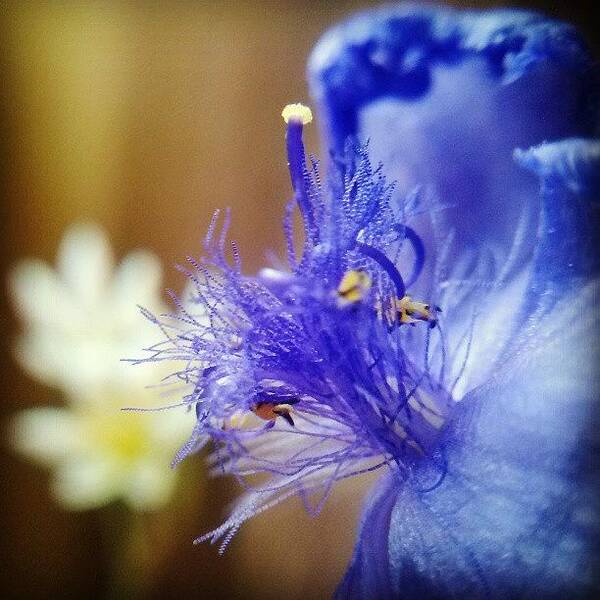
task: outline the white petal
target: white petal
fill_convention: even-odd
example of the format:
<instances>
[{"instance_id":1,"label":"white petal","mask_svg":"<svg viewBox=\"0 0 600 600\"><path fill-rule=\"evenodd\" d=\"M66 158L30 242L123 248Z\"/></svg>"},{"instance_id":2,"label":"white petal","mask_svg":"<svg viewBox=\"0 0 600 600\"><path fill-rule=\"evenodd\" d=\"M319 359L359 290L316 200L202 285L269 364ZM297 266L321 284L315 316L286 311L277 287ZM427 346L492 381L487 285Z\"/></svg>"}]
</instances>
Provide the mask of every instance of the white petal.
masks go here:
<instances>
[{"instance_id":1,"label":"white petal","mask_svg":"<svg viewBox=\"0 0 600 600\"><path fill-rule=\"evenodd\" d=\"M160 412L146 415L151 420L148 424L152 437L158 447L176 449L189 438L196 422L195 414L186 407L179 407Z\"/></svg>"},{"instance_id":2,"label":"white petal","mask_svg":"<svg viewBox=\"0 0 600 600\"><path fill-rule=\"evenodd\" d=\"M137 304L145 305L149 302L151 308L156 305L160 298L160 289L162 277L162 268L159 260L153 253L143 250L137 250L126 256L116 269L112 286L112 299L116 306L128 311Z\"/></svg>"},{"instance_id":3,"label":"white petal","mask_svg":"<svg viewBox=\"0 0 600 600\"><path fill-rule=\"evenodd\" d=\"M45 350L44 345L36 334L23 336L17 340L15 347L15 357L25 371L31 376L41 382L51 386L59 385L62 380L52 359L55 355L51 352L50 356Z\"/></svg>"},{"instance_id":4,"label":"white petal","mask_svg":"<svg viewBox=\"0 0 600 600\"><path fill-rule=\"evenodd\" d=\"M152 510L165 505L168 500L175 485L177 474L169 465L168 461L158 462L147 459L136 464L135 468L131 470L124 491L124 498L134 510Z\"/></svg>"},{"instance_id":5,"label":"white petal","mask_svg":"<svg viewBox=\"0 0 600 600\"><path fill-rule=\"evenodd\" d=\"M78 388L83 391L87 386L105 384L109 383L117 370L124 368L118 346L114 346L109 339L94 336L92 332L74 331L65 333L51 328L40 328L28 335L24 336L18 341L16 350L17 358L26 370L36 378L51 385L57 385L64 389Z\"/></svg>"},{"instance_id":6,"label":"white petal","mask_svg":"<svg viewBox=\"0 0 600 600\"><path fill-rule=\"evenodd\" d=\"M73 307L70 295L51 267L46 263L40 260L27 259L22 261L14 268L9 277L9 287L14 297L17 313L28 323L39 325L65 325L72 317Z\"/></svg>"},{"instance_id":7,"label":"white petal","mask_svg":"<svg viewBox=\"0 0 600 600\"><path fill-rule=\"evenodd\" d=\"M64 459L79 446L80 437L78 424L76 419L69 410L57 408L35 408L22 411L13 420L12 443L16 449L35 460L47 464L53 464Z\"/></svg>"},{"instance_id":8,"label":"white petal","mask_svg":"<svg viewBox=\"0 0 600 600\"><path fill-rule=\"evenodd\" d=\"M112 252L105 232L97 226L92 224L80 224L71 227L66 233L60 246L58 258L58 266L61 277L76 299L86 307L94 307L101 298L108 284L113 263Z\"/></svg>"},{"instance_id":9,"label":"white petal","mask_svg":"<svg viewBox=\"0 0 600 600\"><path fill-rule=\"evenodd\" d=\"M94 457L84 458L79 456L68 462L63 464L57 472L55 481L53 483L53 491L59 502L69 509L74 510L83 510L95 508L105 505L118 496L118 490L121 478L111 462L100 457Z\"/></svg>"}]
</instances>

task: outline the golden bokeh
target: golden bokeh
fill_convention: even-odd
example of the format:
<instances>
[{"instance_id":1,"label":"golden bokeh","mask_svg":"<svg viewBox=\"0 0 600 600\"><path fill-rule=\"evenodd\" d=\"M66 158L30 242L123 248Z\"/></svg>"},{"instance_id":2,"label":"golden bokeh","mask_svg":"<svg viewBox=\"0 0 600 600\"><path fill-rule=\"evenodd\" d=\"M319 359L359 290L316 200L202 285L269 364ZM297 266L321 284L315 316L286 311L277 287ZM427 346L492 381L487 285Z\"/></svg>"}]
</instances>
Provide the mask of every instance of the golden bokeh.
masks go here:
<instances>
[{"instance_id":1,"label":"golden bokeh","mask_svg":"<svg viewBox=\"0 0 600 600\"><path fill-rule=\"evenodd\" d=\"M168 286L180 291L185 279L171 266L200 251L200 242L214 208L233 208L231 236L239 242L246 272L256 271L270 248L280 253L284 245L279 221L290 192L285 157L281 108L291 102L310 103L304 72L310 48L326 28L354 10L380 4L366 1L296 2L283 0L227 3L174 2L4 2L0 45L4 64L5 160L6 197L2 206L2 274L4 291L8 268L23 257L35 256L52 262L65 228L80 220L101 223L120 257L137 247L149 248L162 259ZM145 597L240 598L322 598L330 596L349 561L361 503L370 480L347 482L340 486L317 521L306 515L298 498L267 512L244 526L222 558L210 545L192 546L192 539L219 524L238 489L231 480L206 481L201 460L191 460L181 466L182 476L203 486L198 492L186 489L166 514L162 529L142 524L135 535L146 536L158 554L151 559L152 574L144 586ZM118 522L122 514L112 508L77 513L65 512L49 498L47 472L9 452L3 435L2 501L3 598L113 597L114 555L105 522ZM6 294L2 295L3 432L9 416L24 408L61 404L60 394L33 381L15 364L11 349L20 324ZM585 6L523 1L522 6L543 8L585 25ZM307 128L307 146L318 152L319 114L315 111L315 123ZM502 2L453 2L472 6L498 4ZM117 576L126 579L135 575L123 571Z\"/></svg>"}]
</instances>

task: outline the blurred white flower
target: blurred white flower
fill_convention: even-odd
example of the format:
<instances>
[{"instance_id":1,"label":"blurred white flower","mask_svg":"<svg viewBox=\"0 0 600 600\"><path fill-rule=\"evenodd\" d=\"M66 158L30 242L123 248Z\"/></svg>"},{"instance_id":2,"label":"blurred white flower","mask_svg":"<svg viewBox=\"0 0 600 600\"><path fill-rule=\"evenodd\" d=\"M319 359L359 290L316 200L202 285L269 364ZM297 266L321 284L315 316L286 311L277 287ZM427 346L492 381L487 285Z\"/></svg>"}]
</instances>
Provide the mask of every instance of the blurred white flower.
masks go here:
<instances>
[{"instance_id":1,"label":"blurred white flower","mask_svg":"<svg viewBox=\"0 0 600 600\"><path fill-rule=\"evenodd\" d=\"M133 367L121 359L139 354L140 348L156 340L154 328L141 317L137 304L161 313L163 305L160 298L161 268L158 259L151 253L141 250L130 253L115 269L111 249L105 233L96 225L73 225L66 233L59 249L57 270L41 260L28 259L21 262L12 273L10 283L17 311L25 326L25 331L18 341L16 351L18 360L33 377L50 385L58 387L79 400L86 390L103 387L109 383L115 387L134 378L142 384L152 381L144 367Z\"/></svg>"},{"instance_id":2,"label":"blurred white flower","mask_svg":"<svg viewBox=\"0 0 600 600\"><path fill-rule=\"evenodd\" d=\"M96 508L119 498L135 510L152 510L165 504L176 482L177 471L170 468L169 464L178 448L189 435L192 425L185 411L171 410L161 414L141 414L121 411L121 407L132 402L139 404L141 396L132 389L133 395L100 395L95 401L66 408L35 408L22 411L14 420L14 445L23 454L53 470L52 490L55 497L64 507L74 510ZM157 398L151 392L148 399Z\"/></svg>"},{"instance_id":3,"label":"blurred white flower","mask_svg":"<svg viewBox=\"0 0 600 600\"><path fill-rule=\"evenodd\" d=\"M176 480L176 472L168 467L177 449L188 437L194 421L185 409L174 409L158 414L123 412L122 407L151 407L161 404L157 389L145 389L147 382L161 380L163 367L154 363L134 367L121 359L139 354L139 349L156 342L155 331L140 314L137 303L155 311L163 310L160 295L161 271L159 261L150 253L141 250L131 253L113 270L113 260L106 235L95 225L77 225L68 230L60 247L57 270L38 260L24 260L13 272L10 282L17 310L24 322L24 332L17 342L17 358L33 377L64 392L69 405L63 408L34 408L22 411L13 421L13 444L23 455L54 470L53 491L58 501L68 509L89 509L121 499L135 510L154 509L167 502Z\"/></svg>"}]
</instances>

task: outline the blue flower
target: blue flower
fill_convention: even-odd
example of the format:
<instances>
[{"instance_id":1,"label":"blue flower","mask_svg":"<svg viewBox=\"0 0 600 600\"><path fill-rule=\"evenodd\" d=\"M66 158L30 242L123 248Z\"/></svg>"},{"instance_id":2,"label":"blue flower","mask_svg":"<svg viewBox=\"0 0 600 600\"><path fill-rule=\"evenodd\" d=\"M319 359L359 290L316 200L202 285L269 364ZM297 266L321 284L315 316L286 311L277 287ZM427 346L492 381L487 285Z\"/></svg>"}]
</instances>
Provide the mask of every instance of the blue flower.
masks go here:
<instances>
[{"instance_id":1,"label":"blue flower","mask_svg":"<svg viewBox=\"0 0 600 600\"><path fill-rule=\"evenodd\" d=\"M596 402L600 385L595 368L596 337L600 328L597 236L600 142L591 140L597 124L597 72L574 29L525 12L462 13L410 5L364 14L329 32L315 49L310 66L311 85L325 118L324 130L334 152L323 184L318 162L305 156L301 131L313 118L308 108L293 104L284 109L288 161L294 195L286 210L287 266L276 265L253 276L244 275L237 247L226 244L230 214L215 214L204 243L204 257L188 257L192 293L177 302L177 314L151 318L167 336L147 360L176 360L182 365L170 378L197 415L196 429L177 460L213 441L214 472L234 475L246 490L223 525L198 539L227 544L246 519L293 495L300 494L310 512L318 513L338 480L368 471L383 471L365 507L353 559L337 593L340 598L418 598L539 597L583 594L594 590L598 516L595 510ZM304 235L296 240L292 220L299 209Z\"/></svg>"},{"instance_id":2,"label":"blue flower","mask_svg":"<svg viewBox=\"0 0 600 600\"><path fill-rule=\"evenodd\" d=\"M437 361L445 363L444 385L454 403L435 448L445 464L444 479L433 490L418 483L433 461L416 462L411 477L400 482L392 470L376 485L366 505L352 562L338 592L339 598L381 598L578 597L597 593L599 522L595 495L597 491L598 421L599 248L600 146L598 139L598 70L574 28L528 12L501 10L480 13L402 5L360 15L328 32L315 49L309 67L312 89L326 118L326 137L333 148L342 148L348 136L370 141L370 157L383 162L383 172L397 183L396 192L400 198L418 185L439 206L412 217L408 224L421 235L426 255L441 273L437 287L429 282L427 264L414 293L433 295L444 311L442 352L431 345L430 375Z\"/></svg>"},{"instance_id":3,"label":"blue flower","mask_svg":"<svg viewBox=\"0 0 600 600\"><path fill-rule=\"evenodd\" d=\"M351 145L332 163L327 183L322 185L317 161L307 163L302 138L303 126L313 119L308 107L291 104L284 109L288 160L294 196L286 209L287 269L266 268L255 277L243 276L238 251L234 244L229 258L226 244L229 213L215 213L204 243L205 256L198 260L190 256L185 270L194 286L189 298L176 299L178 314L158 318L146 312L164 331L166 339L152 350L151 360L180 360L183 366L170 379L185 386L184 403L194 407L198 418L192 437L176 458L176 462L213 440L216 449L212 459L216 471L236 476L247 492L224 524L196 541L221 539L222 552L244 520L296 493L302 496L309 511L318 514L337 480L388 466L399 480L410 478L414 465L427 462L428 468L421 478L423 487L435 488L445 477L446 465L436 443L454 405L445 371L442 307L446 295L439 293L439 305L410 294L428 262L421 237L404 221L428 207L419 194L409 195L398 208L390 205L393 189L379 169L372 167L365 147ZM298 253L291 220L297 207L302 215L304 238ZM438 288L436 272L427 276L434 290Z\"/></svg>"}]
</instances>

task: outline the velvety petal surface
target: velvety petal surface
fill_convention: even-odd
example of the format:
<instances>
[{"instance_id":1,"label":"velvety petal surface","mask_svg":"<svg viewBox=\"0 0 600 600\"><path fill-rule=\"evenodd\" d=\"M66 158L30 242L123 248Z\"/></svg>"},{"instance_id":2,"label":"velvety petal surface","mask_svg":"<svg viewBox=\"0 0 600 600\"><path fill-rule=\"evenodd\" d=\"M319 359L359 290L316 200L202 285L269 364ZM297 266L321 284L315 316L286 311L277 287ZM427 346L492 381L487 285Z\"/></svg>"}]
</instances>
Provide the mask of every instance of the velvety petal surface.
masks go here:
<instances>
[{"instance_id":1,"label":"velvety petal surface","mask_svg":"<svg viewBox=\"0 0 600 600\"><path fill-rule=\"evenodd\" d=\"M516 149L515 160L520 166L538 176L540 181L541 211L533 258L534 270L527 307L547 307L577 284L587 279L598 272L600 250L598 237L600 229L600 140L571 138L552 143L544 143L525 151Z\"/></svg>"},{"instance_id":2,"label":"velvety petal surface","mask_svg":"<svg viewBox=\"0 0 600 600\"><path fill-rule=\"evenodd\" d=\"M476 12L403 4L361 14L329 31L315 48L308 68L314 95L325 117L325 138L339 149L348 135L370 140L371 158L382 161L387 175L398 182L398 194L407 194L417 185L425 186L444 210L439 215L443 235L454 229L458 248L472 248L484 240L500 254L509 252L518 219L525 218L533 232L537 229L540 206L535 203L536 183L512 160L513 150L567 137L594 135L599 120L593 103L598 91L596 70L584 44L573 27L530 12L507 10ZM522 245L521 260L529 259L535 237ZM420 233L428 238L422 225Z\"/></svg>"},{"instance_id":3,"label":"velvety petal surface","mask_svg":"<svg viewBox=\"0 0 600 600\"><path fill-rule=\"evenodd\" d=\"M524 598L583 597L596 589L598 569L596 547L600 531L595 496L598 484L597 461L598 394L600 390L597 368L600 316L598 312L598 284L591 284L559 303L535 329L535 349L517 353L492 382L472 392L459 404L441 449L449 468L443 483L432 492L423 492L419 483L428 473L415 464L417 477L403 482L395 481L392 474L376 485L376 492L366 509L352 564L338 592L338 598Z\"/></svg>"},{"instance_id":4,"label":"velvety petal surface","mask_svg":"<svg viewBox=\"0 0 600 600\"><path fill-rule=\"evenodd\" d=\"M519 598L588 597L597 591L599 520L595 495L599 484L597 470L600 379L598 372L600 324L600 285L594 277L598 263L597 218L599 142L579 139L570 139L514 153L518 163L539 177L541 214L527 290L517 282L501 287L494 305L494 289L488 296L488 314L482 327L474 328L473 357L467 364L467 376L478 367L488 381L467 389L446 432L440 451L449 469L440 486L425 493L419 482L428 478L428 467L416 462L413 478L401 482L388 474L366 508L352 564L338 591L339 598ZM514 328L499 347L493 331L478 344L476 336L503 319ZM506 305L517 307L520 318L508 318Z\"/></svg>"}]
</instances>

